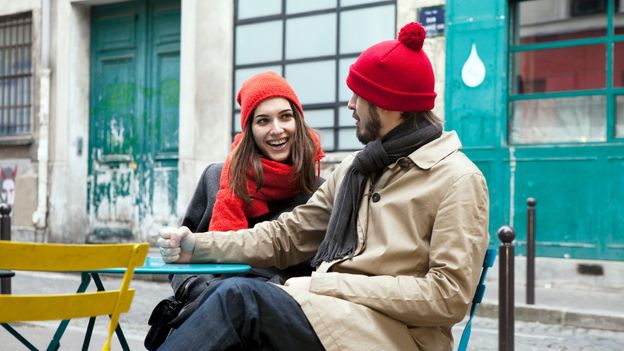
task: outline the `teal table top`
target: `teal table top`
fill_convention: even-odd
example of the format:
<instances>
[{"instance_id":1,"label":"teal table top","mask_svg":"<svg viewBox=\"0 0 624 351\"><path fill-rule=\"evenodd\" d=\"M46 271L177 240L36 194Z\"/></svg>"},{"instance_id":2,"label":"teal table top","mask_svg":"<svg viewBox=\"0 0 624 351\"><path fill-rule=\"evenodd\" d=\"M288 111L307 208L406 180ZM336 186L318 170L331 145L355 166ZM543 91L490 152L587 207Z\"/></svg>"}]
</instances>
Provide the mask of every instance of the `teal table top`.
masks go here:
<instances>
[{"instance_id":1,"label":"teal table top","mask_svg":"<svg viewBox=\"0 0 624 351\"><path fill-rule=\"evenodd\" d=\"M180 264L168 264L163 261L161 257L147 257L143 266L135 268L135 274L226 274L248 272L252 267L246 264L204 263ZM107 269L92 271L95 273L125 273L125 268L110 268L112 269Z\"/></svg>"}]
</instances>

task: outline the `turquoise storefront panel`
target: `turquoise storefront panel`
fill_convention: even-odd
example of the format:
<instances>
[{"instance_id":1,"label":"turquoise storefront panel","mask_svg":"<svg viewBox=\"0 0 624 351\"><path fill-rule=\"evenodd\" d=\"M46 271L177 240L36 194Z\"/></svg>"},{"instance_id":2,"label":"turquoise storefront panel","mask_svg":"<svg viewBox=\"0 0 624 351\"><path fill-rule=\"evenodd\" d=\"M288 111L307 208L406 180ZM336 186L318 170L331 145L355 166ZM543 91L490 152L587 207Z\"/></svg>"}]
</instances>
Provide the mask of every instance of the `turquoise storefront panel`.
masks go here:
<instances>
[{"instance_id":1,"label":"turquoise storefront panel","mask_svg":"<svg viewBox=\"0 0 624 351\"><path fill-rule=\"evenodd\" d=\"M507 83L507 59L505 54L507 39L506 3L502 1L470 1L448 1L446 14L447 22L446 77L445 113L446 129L457 131L464 146L464 152L474 161L484 174L488 183L491 204L490 221L490 230L493 244L497 242L495 233L500 226L509 222L508 209L509 181L508 152L506 148L506 121L502 116L506 115Z\"/></svg>"},{"instance_id":2,"label":"turquoise storefront panel","mask_svg":"<svg viewBox=\"0 0 624 351\"><path fill-rule=\"evenodd\" d=\"M624 155L624 142L605 137L605 142L545 142L541 144L509 144L509 131L511 71L510 36L510 8L514 5L505 1L453 0L447 2L446 94L445 99L446 128L456 130L460 136L466 153L484 173L490 190L491 210L490 223L491 245L499 245L496 231L501 225L510 224L515 228L517 253L524 254L526 247L527 197L537 198L536 248L538 256L595 259L624 260Z\"/></svg>"}]
</instances>

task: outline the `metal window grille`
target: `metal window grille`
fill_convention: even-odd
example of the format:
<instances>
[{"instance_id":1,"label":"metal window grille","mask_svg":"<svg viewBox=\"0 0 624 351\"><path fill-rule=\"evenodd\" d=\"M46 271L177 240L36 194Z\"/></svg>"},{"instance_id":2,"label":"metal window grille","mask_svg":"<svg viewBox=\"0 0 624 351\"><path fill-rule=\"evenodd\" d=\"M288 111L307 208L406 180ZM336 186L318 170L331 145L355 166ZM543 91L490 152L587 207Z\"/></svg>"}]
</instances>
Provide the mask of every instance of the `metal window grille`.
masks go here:
<instances>
[{"instance_id":1,"label":"metal window grille","mask_svg":"<svg viewBox=\"0 0 624 351\"><path fill-rule=\"evenodd\" d=\"M236 0L235 4L234 23L234 67L232 80L236 82L236 70L258 68L279 67L282 75L286 76L286 65L320 62L334 61L335 69L335 98L319 103L303 103L303 108L307 114L318 110L333 111L333 126L312 127L319 132L329 131L332 142L330 147L324 147L325 152L358 150L360 146L354 148L347 143L340 132L347 131L349 136L355 140L355 125L340 125L340 109L346 106L347 101L340 98L340 86L345 84L340 75L339 62L343 59L354 59L359 56L360 52L340 53L341 28L340 19L340 12L382 7L392 5L396 14L396 0L370 0L357 3L341 0L336 1L335 5L307 11L287 13L286 8L287 0L281 0L281 11L271 14L240 19L239 14L242 0ZM287 46L286 39L287 26L286 21L290 19L303 18L336 13L336 49L334 54L314 56L307 56L300 58L286 58ZM265 23L279 21L282 32L281 59L268 61L236 63L236 43L238 39L237 32L241 26ZM233 101L234 107L232 121L232 138L240 129L236 116L240 113L239 107ZM396 16L389 23L394 29L396 26ZM238 92L234 86L233 97L235 98ZM276 40L270 37L265 40Z\"/></svg>"},{"instance_id":2,"label":"metal window grille","mask_svg":"<svg viewBox=\"0 0 624 351\"><path fill-rule=\"evenodd\" d=\"M11 136L26 135L31 132L31 124L32 96L31 92L32 80L32 57L31 53L32 43L32 17L30 12L8 16L0 17L0 136Z\"/></svg>"}]
</instances>

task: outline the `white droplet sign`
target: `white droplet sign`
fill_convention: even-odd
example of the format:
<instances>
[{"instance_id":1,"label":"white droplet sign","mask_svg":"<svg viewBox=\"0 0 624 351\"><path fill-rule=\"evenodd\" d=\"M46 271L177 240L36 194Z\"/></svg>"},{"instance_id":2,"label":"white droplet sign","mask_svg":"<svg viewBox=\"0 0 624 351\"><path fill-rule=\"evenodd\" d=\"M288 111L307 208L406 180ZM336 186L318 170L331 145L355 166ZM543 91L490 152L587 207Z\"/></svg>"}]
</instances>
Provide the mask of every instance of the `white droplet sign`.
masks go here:
<instances>
[{"instance_id":1,"label":"white droplet sign","mask_svg":"<svg viewBox=\"0 0 624 351\"><path fill-rule=\"evenodd\" d=\"M476 44L473 43L470 54L468 58L464 64L462 68L461 76L463 81L466 86L473 88L479 86L484 80L486 72L484 63L482 61L479 56L476 48Z\"/></svg>"}]
</instances>

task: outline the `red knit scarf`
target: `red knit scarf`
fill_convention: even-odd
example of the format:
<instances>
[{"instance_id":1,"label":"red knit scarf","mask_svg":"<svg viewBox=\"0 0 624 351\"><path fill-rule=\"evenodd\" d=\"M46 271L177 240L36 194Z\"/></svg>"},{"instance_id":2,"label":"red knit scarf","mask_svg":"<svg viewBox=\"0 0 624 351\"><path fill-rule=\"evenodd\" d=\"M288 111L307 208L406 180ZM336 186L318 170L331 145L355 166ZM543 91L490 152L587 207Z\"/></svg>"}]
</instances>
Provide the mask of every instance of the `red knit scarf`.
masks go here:
<instances>
[{"instance_id":1,"label":"red knit scarf","mask_svg":"<svg viewBox=\"0 0 624 351\"><path fill-rule=\"evenodd\" d=\"M227 155L220 179L220 186L213 209L208 231L226 231L243 229L249 227L248 218L255 218L269 213L268 202L275 200L283 200L296 196L301 190L295 178L295 171L292 166L279 162L273 161L263 157L260 158L263 172L263 185L258 191L255 179L255 171L250 166L247 176L247 187L251 200L248 205L231 190L229 173L231 157ZM318 162L324 155L319 142L315 134L311 133L317 149L314 160ZM232 150L237 146L241 138L239 133L232 144Z\"/></svg>"}]
</instances>

